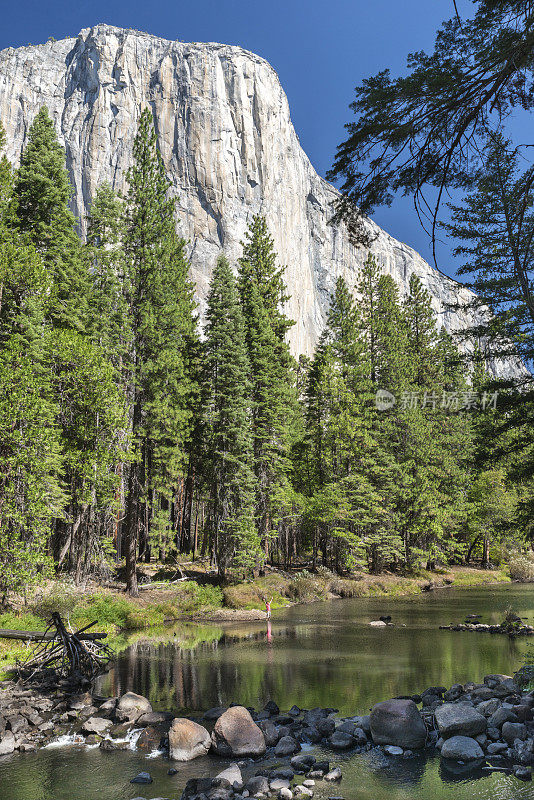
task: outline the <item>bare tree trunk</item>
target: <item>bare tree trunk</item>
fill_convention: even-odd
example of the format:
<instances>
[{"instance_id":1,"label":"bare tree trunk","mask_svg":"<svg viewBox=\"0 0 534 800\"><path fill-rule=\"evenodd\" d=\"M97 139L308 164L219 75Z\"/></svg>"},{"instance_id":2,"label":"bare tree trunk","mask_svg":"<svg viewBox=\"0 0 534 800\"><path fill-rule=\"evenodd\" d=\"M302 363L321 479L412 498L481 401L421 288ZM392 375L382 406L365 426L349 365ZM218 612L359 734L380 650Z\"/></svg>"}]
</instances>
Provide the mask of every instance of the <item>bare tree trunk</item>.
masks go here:
<instances>
[{"instance_id":1,"label":"bare tree trunk","mask_svg":"<svg viewBox=\"0 0 534 800\"><path fill-rule=\"evenodd\" d=\"M129 594L134 597L138 596L138 590L136 570L137 562L137 548L139 529L139 482L138 475L140 468L139 464L131 464L130 473L128 484L128 494L126 504L125 527L126 582L126 588Z\"/></svg>"},{"instance_id":2,"label":"bare tree trunk","mask_svg":"<svg viewBox=\"0 0 534 800\"><path fill-rule=\"evenodd\" d=\"M482 565L484 569L488 569L490 565L489 552L489 547L490 543L489 541L489 537L487 533L484 534L483 550Z\"/></svg>"}]
</instances>

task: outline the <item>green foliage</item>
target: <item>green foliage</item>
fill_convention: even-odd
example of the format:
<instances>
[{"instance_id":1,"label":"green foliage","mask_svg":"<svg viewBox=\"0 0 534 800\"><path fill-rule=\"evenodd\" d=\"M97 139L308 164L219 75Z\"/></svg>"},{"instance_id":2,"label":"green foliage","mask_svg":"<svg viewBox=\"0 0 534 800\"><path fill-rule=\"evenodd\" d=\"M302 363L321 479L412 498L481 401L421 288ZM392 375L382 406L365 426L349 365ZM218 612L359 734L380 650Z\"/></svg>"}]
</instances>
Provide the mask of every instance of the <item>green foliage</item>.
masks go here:
<instances>
[{"instance_id":1,"label":"green foliage","mask_svg":"<svg viewBox=\"0 0 534 800\"><path fill-rule=\"evenodd\" d=\"M295 365L284 337L293 323L284 315L282 307L287 298L282 269L276 266L276 254L264 218L256 215L251 222L243 247L243 254L239 261L238 289L245 326L245 338L248 355L250 390L252 405L252 426L254 469L256 481L255 515L256 525L265 554L269 554L269 542L277 533L275 497L278 503L283 494L290 493L291 449L296 440L300 415L295 387ZM287 505L291 504L293 497L287 496Z\"/></svg>"},{"instance_id":2,"label":"green foliage","mask_svg":"<svg viewBox=\"0 0 534 800\"><path fill-rule=\"evenodd\" d=\"M219 571L224 576L228 571L242 569L245 573L262 560L254 520L254 502L255 478L251 466L253 460L252 439L252 414L250 400L249 365L245 337L245 327L233 276L227 261L222 255L218 260L211 280L206 317L207 321L202 376L202 396L204 412L204 475L209 491L209 519Z\"/></svg>"},{"instance_id":3,"label":"green foliage","mask_svg":"<svg viewBox=\"0 0 534 800\"><path fill-rule=\"evenodd\" d=\"M169 516L187 464L187 449L192 432L192 414L196 390L190 354L196 343L193 292L188 276L184 240L177 237L175 222L175 200L169 197L170 184L158 148L151 112L146 108L141 115L133 152L133 162L127 177L129 187L126 202L126 227L124 246L128 279L131 284L129 312L133 337L131 373L127 393L131 397L134 449L134 461L131 466L127 491L126 526L128 583L131 594L137 594L135 567L137 545L142 524L146 540L151 534L146 522L153 510L167 509Z\"/></svg>"},{"instance_id":4,"label":"green foliage","mask_svg":"<svg viewBox=\"0 0 534 800\"><path fill-rule=\"evenodd\" d=\"M72 190L65 164L65 154L58 142L54 126L47 109L43 105L31 126L14 183L14 193L18 226L21 231L27 234L39 253L53 280L53 289L47 308L47 317L55 326L82 331L87 320L87 305L89 290L89 275L76 229L76 220L69 206Z\"/></svg>"}]
</instances>

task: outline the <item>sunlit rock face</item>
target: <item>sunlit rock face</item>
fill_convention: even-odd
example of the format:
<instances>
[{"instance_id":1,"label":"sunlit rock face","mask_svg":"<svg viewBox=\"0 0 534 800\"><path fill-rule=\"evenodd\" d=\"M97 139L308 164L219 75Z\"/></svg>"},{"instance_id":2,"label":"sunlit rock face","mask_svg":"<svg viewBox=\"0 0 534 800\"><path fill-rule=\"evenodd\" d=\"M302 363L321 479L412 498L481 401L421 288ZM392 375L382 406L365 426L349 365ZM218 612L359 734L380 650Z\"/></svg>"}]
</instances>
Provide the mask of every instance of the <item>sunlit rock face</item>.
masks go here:
<instances>
[{"instance_id":1,"label":"sunlit rock face","mask_svg":"<svg viewBox=\"0 0 534 800\"><path fill-rule=\"evenodd\" d=\"M353 287L367 251L351 245L345 227L329 225L336 190L317 174L300 145L291 121L288 102L275 71L265 60L238 47L209 43L186 43L167 40L136 31L99 25L64 40L0 52L0 116L8 136L8 157L17 163L31 123L40 106L47 105L66 150L68 166L75 191L72 204L83 226L95 189L105 180L123 192L139 115L147 105L153 110L161 152L177 198L180 231L189 243L192 275L202 316L211 272L222 248L233 262L240 255L240 243L251 217L259 211L266 216L281 263L287 265L286 278L290 296L287 311L296 322L290 333L293 352L311 354L324 324L330 295L339 274ZM415 251L369 222L375 238L371 248L383 270L392 275L404 293L411 274L417 273L430 293L441 323L450 331L467 326L469 314L445 310L450 301L467 302L471 293L424 261ZM500 373L516 372L517 364L497 365Z\"/></svg>"}]
</instances>

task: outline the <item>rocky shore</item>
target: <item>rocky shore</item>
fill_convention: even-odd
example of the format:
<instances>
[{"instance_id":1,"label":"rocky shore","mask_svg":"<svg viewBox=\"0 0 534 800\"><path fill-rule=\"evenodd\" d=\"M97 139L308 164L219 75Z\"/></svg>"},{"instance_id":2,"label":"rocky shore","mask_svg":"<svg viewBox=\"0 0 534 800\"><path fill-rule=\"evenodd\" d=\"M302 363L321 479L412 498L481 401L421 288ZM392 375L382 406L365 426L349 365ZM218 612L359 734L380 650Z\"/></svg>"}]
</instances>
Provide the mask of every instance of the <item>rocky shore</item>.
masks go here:
<instances>
[{"instance_id":1,"label":"rocky shore","mask_svg":"<svg viewBox=\"0 0 534 800\"><path fill-rule=\"evenodd\" d=\"M115 698L100 698L89 693L72 694L54 689L38 691L7 682L0 685L0 755L30 751L67 735L70 740L100 745L103 750L112 751L134 746L143 751L161 750L161 757L169 757L171 775L177 771L173 765L205 756L235 761L213 779L200 775L188 781L181 800L241 800L245 798L275 796L288 800L312 797L318 781L342 782L342 771L328 760L317 760L309 746L314 745L348 755L378 750L388 759L404 759L439 752L444 769L462 770L498 769L513 773L519 779L530 780L534 757L534 691L524 691L511 676L487 675L482 683L456 684L448 689L442 686L430 687L419 695L391 699L373 706L369 714L341 718L333 708L301 709L295 706L284 714L272 700L260 711L236 705L208 710L201 719L181 718L167 712L154 711L148 699L131 692ZM131 782L151 783L150 773L141 773ZM244 779L241 771L252 764L255 774Z\"/></svg>"}]
</instances>

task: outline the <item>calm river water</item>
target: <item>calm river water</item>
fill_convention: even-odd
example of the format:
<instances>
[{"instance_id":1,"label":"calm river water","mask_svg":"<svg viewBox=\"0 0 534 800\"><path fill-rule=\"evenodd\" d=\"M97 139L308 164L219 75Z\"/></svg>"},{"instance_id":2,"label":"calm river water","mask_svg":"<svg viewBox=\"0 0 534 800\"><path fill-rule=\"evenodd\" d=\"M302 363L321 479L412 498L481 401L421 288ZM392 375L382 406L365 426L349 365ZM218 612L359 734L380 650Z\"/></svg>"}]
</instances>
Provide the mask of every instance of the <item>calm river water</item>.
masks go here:
<instances>
[{"instance_id":1,"label":"calm river water","mask_svg":"<svg viewBox=\"0 0 534 800\"><path fill-rule=\"evenodd\" d=\"M443 590L410 598L341 600L295 607L276 613L269 629L266 623L226 625L181 625L132 640L121 653L114 669L102 680L99 690L106 695L132 690L148 696L155 708L199 715L208 708L234 701L260 709L269 698L275 700L281 708L327 706L338 708L342 715L365 713L376 702L393 696L419 692L431 685L445 685L479 679L491 672L511 674L521 663L530 642L485 634L439 631L439 624L462 621L467 613L480 613L485 622L499 622L508 606L534 624L534 586L513 585L477 590ZM36 753L0 758L0 800L130 800L134 798L178 798L187 778L220 771L227 762L204 759L178 766L178 775L167 777L169 763L161 754L149 759L134 751L110 752L72 746L46 748ZM355 800L534 800L534 788L505 774L483 772L474 777L443 771L438 758L403 761L374 755L342 756L328 753L332 763L341 765L344 777L341 785L315 789L318 800L334 795ZM136 786L128 783L137 772L149 769L154 779L152 786ZM367 623L383 614L391 614L396 627L372 628Z\"/></svg>"}]
</instances>

